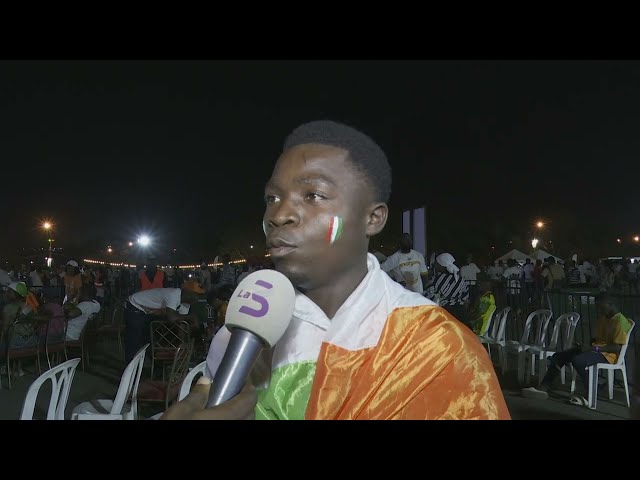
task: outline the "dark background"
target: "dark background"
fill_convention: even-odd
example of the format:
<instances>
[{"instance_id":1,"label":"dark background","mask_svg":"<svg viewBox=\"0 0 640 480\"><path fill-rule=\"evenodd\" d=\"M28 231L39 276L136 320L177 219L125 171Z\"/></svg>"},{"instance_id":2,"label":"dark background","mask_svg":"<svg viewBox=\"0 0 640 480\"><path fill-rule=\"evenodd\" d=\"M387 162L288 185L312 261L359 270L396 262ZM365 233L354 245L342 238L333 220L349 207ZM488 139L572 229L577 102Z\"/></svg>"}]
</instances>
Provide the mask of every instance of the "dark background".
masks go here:
<instances>
[{"instance_id":1,"label":"dark background","mask_svg":"<svg viewBox=\"0 0 640 480\"><path fill-rule=\"evenodd\" d=\"M632 237L640 231L635 207L639 198L640 63L619 61L66 61L4 61L0 63L0 156L3 164L0 257L8 258L25 248L47 248L46 237L39 226L44 217L55 221L55 244L73 254L99 256L109 244L120 257L128 255L124 246L142 232L151 233L157 253L181 261L196 261L230 249L262 251L264 244L261 225L263 188L287 134L300 123L324 117L348 123L371 135L386 151L393 169L392 216L384 234L374 241L385 250L395 247L402 209L427 205L429 249L449 250L459 257L471 251L479 257L502 254L514 247L529 251L536 219L545 219L545 229L538 233L546 248L564 257L576 252L590 256L640 253Z\"/></svg>"}]
</instances>

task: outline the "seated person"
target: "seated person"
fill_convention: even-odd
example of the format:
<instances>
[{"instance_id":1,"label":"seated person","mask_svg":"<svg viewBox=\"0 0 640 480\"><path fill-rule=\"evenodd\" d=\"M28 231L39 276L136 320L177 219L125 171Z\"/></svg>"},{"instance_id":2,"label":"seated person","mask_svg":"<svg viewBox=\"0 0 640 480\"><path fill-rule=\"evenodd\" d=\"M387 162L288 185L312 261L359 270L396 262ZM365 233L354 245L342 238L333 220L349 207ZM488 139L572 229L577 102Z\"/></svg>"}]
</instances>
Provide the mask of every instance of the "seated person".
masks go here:
<instances>
[{"instance_id":1,"label":"seated person","mask_svg":"<svg viewBox=\"0 0 640 480\"><path fill-rule=\"evenodd\" d=\"M92 314L97 314L100 310L100 304L95 300L96 290L95 285L88 283L84 283L80 288L79 301L77 306L70 302L65 305L65 315L68 320L67 324L66 337L66 341L78 341L86 325L89 318Z\"/></svg>"},{"instance_id":2,"label":"seated person","mask_svg":"<svg viewBox=\"0 0 640 480\"><path fill-rule=\"evenodd\" d=\"M480 298L476 301L478 302L476 309L472 318L476 318L473 322L473 330L478 335L484 332L490 319L496 308L495 298L491 290L491 282L484 281L480 283L479 288Z\"/></svg>"},{"instance_id":3,"label":"seated person","mask_svg":"<svg viewBox=\"0 0 640 480\"><path fill-rule=\"evenodd\" d=\"M0 341L0 356L5 356L9 342L7 336L11 334L10 346L13 348L23 348L37 345L38 337L34 332L33 322L34 314L38 307L37 299L28 289L24 282L13 282L7 286L5 293L5 304L2 310L2 338ZM22 376L24 373L19 362L15 371L17 376ZM10 327L18 320L25 320L17 324L11 332ZM6 365L4 365L0 373L6 373Z\"/></svg>"},{"instance_id":4,"label":"seated person","mask_svg":"<svg viewBox=\"0 0 640 480\"><path fill-rule=\"evenodd\" d=\"M596 299L596 306L598 317L598 321L596 329L596 336L589 346L578 345L568 350L556 353L551 357L547 371L538 388L530 387L522 390L522 396L546 399L553 381L557 376L561 368L566 364L571 363L582 380L585 393L584 397L574 396L570 402L576 405L588 405L588 391L589 387L587 367L600 363L616 363L622 346L626 341L627 335L632 325L619 310L610 296L603 294Z\"/></svg>"},{"instance_id":5,"label":"seated person","mask_svg":"<svg viewBox=\"0 0 640 480\"><path fill-rule=\"evenodd\" d=\"M59 296L57 291L45 288L42 295L43 299L43 303L40 307L35 318L41 323L39 330L40 344L44 345L46 341L47 331L47 324L49 333L49 343L60 342L64 339L65 327L66 319L64 309L57 301Z\"/></svg>"}]
</instances>

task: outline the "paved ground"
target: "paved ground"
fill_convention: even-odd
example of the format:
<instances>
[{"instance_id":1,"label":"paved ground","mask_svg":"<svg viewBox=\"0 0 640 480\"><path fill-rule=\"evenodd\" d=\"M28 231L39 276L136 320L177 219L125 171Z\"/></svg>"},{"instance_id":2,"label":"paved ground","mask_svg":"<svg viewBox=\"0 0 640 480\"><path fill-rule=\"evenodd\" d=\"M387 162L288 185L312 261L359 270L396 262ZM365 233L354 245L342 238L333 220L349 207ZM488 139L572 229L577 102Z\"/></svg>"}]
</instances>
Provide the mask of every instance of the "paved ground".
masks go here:
<instances>
[{"instance_id":1,"label":"paved ground","mask_svg":"<svg viewBox=\"0 0 640 480\"><path fill-rule=\"evenodd\" d=\"M623 388L614 389L614 400L608 400L605 388L600 394L596 410L575 406L568 403L569 396L569 384L563 386L558 382L554 390L555 394L552 398L545 400L528 399L521 396L515 371L510 371L500 380L507 403L513 419L518 420L618 420L629 419L629 410L626 405ZM82 402L100 398L113 399L117 390L124 364L117 349L111 346L100 346L94 354L90 356L90 364L84 372L79 364L75 377L67 406L66 418L70 418L71 412L75 406ZM15 379L12 390L8 389L6 375L2 375L2 390L0 390L0 419L18 419L28 387L36 377L32 372L33 366L29 363L25 363L24 368L27 372L25 376ZM40 392L35 413L35 418L45 418L51 388L47 385ZM161 407L140 405L140 416L147 417L161 410ZM143 378L149 375L149 367L143 371ZM510 364L515 367L515 360Z\"/></svg>"}]
</instances>

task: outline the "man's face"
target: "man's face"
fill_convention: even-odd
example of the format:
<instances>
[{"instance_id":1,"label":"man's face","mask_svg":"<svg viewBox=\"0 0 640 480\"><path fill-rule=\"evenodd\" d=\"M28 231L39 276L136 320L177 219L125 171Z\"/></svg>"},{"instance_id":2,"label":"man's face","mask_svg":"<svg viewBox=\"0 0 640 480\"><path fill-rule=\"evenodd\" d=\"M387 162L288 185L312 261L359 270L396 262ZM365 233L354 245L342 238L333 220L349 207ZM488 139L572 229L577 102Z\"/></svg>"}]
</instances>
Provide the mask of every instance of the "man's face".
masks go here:
<instances>
[{"instance_id":1,"label":"man's face","mask_svg":"<svg viewBox=\"0 0 640 480\"><path fill-rule=\"evenodd\" d=\"M368 237L382 230L386 221L386 206L381 207L384 211L384 220L371 221L371 211L381 212L375 206L371 186L354 167L345 150L329 146L314 144L305 144L289 149L279 159L265 190L266 211L263 218L268 247L276 270L287 276L294 286L308 291L329 284L342 274L360 266L367 251Z\"/></svg>"},{"instance_id":2,"label":"man's face","mask_svg":"<svg viewBox=\"0 0 640 480\"><path fill-rule=\"evenodd\" d=\"M400 240L400 246L401 250L408 250L412 249L413 245L412 238L410 235L403 235Z\"/></svg>"}]
</instances>

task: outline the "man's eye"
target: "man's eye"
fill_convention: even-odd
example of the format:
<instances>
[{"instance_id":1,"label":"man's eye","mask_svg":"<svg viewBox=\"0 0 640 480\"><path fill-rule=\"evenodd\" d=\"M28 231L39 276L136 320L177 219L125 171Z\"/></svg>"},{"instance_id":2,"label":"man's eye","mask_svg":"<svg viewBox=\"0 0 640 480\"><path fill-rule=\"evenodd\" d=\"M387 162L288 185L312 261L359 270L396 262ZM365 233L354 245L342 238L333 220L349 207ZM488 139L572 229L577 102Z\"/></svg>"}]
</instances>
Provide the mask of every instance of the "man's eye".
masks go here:
<instances>
[{"instance_id":1,"label":"man's eye","mask_svg":"<svg viewBox=\"0 0 640 480\"><path fill-rule=\"evenodd\" d=\"M306 197L307 200L317 201L318 200L326 199L327 198L323 195L318 193L313 192L307 194Z\"/></svg>"},{"instance_id":2,"label":"man's eye","mask_svg":"<svg viewBox=\"0 0 640 480\"><path fill-rule=\"evenodd\" d=\"M278 197L275 195L265 195L265 203L269 204L272 203L279 201L279 197Z\"/></svg>"}]
</instances>

